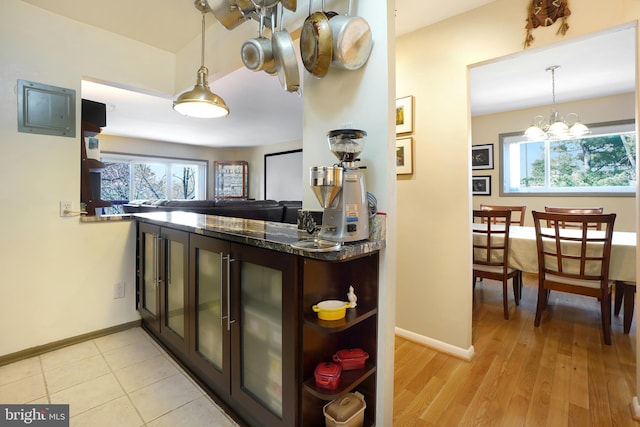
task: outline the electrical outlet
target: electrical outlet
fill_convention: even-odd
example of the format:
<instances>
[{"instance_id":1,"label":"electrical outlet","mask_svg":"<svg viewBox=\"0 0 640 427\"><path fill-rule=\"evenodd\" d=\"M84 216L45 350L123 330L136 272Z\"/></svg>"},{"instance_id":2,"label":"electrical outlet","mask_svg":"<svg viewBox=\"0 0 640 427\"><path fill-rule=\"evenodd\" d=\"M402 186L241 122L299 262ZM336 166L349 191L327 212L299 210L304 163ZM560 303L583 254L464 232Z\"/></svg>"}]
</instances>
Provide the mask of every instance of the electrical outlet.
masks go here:
<instances>
[{"instance_id":1,"label":"electrical outlet","mask_svg":"<svg viewBox=\"0 0 640 427\"><path fill-rule=\"evenodd\" d=\"M118 283L117 282L114 286L113 291L113 298L115 299L124 298L125 296L125 282L123 281Z\"/></svg>"},{"instance_id":2,"label":"electrical outlet","mask_svg":"<svg viewBox=\"0 0 640 427\"><path fill-rule=\"evenodd\" d=\"M69 213L72 209L72 202L70 201L60 201L59 207L60 209L60 217L64 217L69 216Z\"/></svg>"}]
</instances>

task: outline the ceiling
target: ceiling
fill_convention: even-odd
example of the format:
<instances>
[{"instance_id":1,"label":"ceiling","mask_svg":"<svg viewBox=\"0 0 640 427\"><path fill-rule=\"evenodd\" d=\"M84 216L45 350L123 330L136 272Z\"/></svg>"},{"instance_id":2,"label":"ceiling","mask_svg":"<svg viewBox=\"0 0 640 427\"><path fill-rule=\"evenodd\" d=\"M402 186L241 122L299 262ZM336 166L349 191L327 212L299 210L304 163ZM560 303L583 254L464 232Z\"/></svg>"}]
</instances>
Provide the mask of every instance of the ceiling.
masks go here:
<instances>
[{"instance_id":1,"label":"ceiling","mask_svg":"<svg viewBox=\"0 0 640 427\"><path fill-rule=\"evenodd\" d=\"M213 91L223 97L232 111L225 119L197 119L183 117L171 109L173 94L159 95L88 81L82 84L82 97L104 103L108 106L106 134L217 147L246 147L301 140L302 136L302 101L300 96L284 91L275 77L241 68L209 84ZM627 52L635 52L635 37L626 37L619 32L612 32L613 40L600 37L581 39L579 45L559 44L558 50L531 49L496 62L477 65L470 72L472 115L480 114L551 103L551 82L549 73L543 70L550 65L562 65L556 73L556 93L558 103L589 96L582 83L585 79L597 95L634 91L635 85L635 57ZM190 0L22 0L28 3L81 22L172 52L177 52L200 35L200 26L193 23L200 16ZM396 32L398 36L490 3L495 0L396 0ZM308 3L298 1L298 12L286 14L284 22L292 27L303 20L308 11ZM218 25L213 16L208 14L208 25ZM588 52L599 52L596 62ZM328 8L340 1L327 0ZM575 71L580 71L582 78L575 77ZM300 63L301 73L306 72Z\"/></svg>"}]
</instances>

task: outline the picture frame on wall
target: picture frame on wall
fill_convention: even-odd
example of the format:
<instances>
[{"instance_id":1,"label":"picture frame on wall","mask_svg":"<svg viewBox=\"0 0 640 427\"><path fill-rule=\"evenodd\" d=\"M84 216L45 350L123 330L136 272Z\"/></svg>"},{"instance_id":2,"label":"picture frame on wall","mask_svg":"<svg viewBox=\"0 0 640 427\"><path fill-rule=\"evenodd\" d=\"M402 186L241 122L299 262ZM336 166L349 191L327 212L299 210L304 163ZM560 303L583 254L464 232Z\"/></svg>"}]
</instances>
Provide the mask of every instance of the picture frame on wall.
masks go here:
<instances>
[{"instance_id":1,"label":"picture frame on wall","mask_svg":"<svg viewBox=\"0 0 640 427\"><path fill-rule=\"evenodd\" d=\"M413 96L408 96L396 99L396 134L410 133L413 132Z\"/></svg>"},{"instance_id":2,"label":"picture frame on wall","mask_svg":"<svg viewBox=\"0 0 640 427\"><path fill-rule=\"evenodd\" d=\"M493 144L486 144L482 145L478 145L472 146L471 161L472 166L472 170L487 170L494 169L493 154Z\"/></svg>"},{"instance_id":3,"label":"picture frame on wall","mask_svg":"<svg viewBox=\"0 0 640 427\"><path fill-rule=\"evenodd\" d=\"M491 195L491 176L472 176L472 195Z\"/></svg>"},{"instance_id":4,"label":"picture frame on wall","mask_svg":"<svg viewBox=\"0 0 640 427\"><path fill-rule=\"evenodd\" d=\"M413 174L413 160L412 137L402 138L396 139L396 165L397 175L409 174Z\"/></svg>"}]
</instances>

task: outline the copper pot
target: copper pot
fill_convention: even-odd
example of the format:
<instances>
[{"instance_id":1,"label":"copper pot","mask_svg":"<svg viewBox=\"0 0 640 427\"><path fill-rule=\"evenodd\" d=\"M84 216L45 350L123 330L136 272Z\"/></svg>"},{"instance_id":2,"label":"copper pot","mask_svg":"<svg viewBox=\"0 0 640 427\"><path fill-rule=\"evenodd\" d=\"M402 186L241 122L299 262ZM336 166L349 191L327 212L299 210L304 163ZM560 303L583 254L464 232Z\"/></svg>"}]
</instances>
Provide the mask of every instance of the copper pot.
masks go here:
<instances>
[{"instance_id":1,"label":"copper pot","mask_svg":"<svg viewBox=\"0 0 640 427\"><path fill-rule=\"evenodd\" d=\"M312 0L310 0L309 7L309 15L305 20L302 27L300 37L300 44L301 58L306 70L314 76L321 78L327 74L333 58L333 48L332 33L329 21L329 17L324 13L324 0L322 0L322 11L312 13Z\"/></svg>"}]
</instances>

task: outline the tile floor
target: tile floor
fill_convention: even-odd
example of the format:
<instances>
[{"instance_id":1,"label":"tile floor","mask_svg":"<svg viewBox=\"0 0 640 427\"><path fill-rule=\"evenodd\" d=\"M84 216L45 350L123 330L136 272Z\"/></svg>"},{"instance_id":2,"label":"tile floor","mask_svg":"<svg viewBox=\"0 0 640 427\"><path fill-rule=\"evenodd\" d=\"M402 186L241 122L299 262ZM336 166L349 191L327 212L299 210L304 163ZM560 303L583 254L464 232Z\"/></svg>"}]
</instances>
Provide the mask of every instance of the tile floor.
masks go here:
<instances>
[{"instance_id":1,"label":"tile floor","mask_svg":"<svg viewBox=\"0 0 640 427\"><path fill-rule=\"evenodd\" d=\"M156 427L206 426L225 427L237 426L182 370L141 328L133 328L128 330L77 344L24 360L0 367L0 402L7 404L55 404L62 403L70 405L70 426L113 427L137 427L141 426Z\"/></svg>"}]
</instances>

